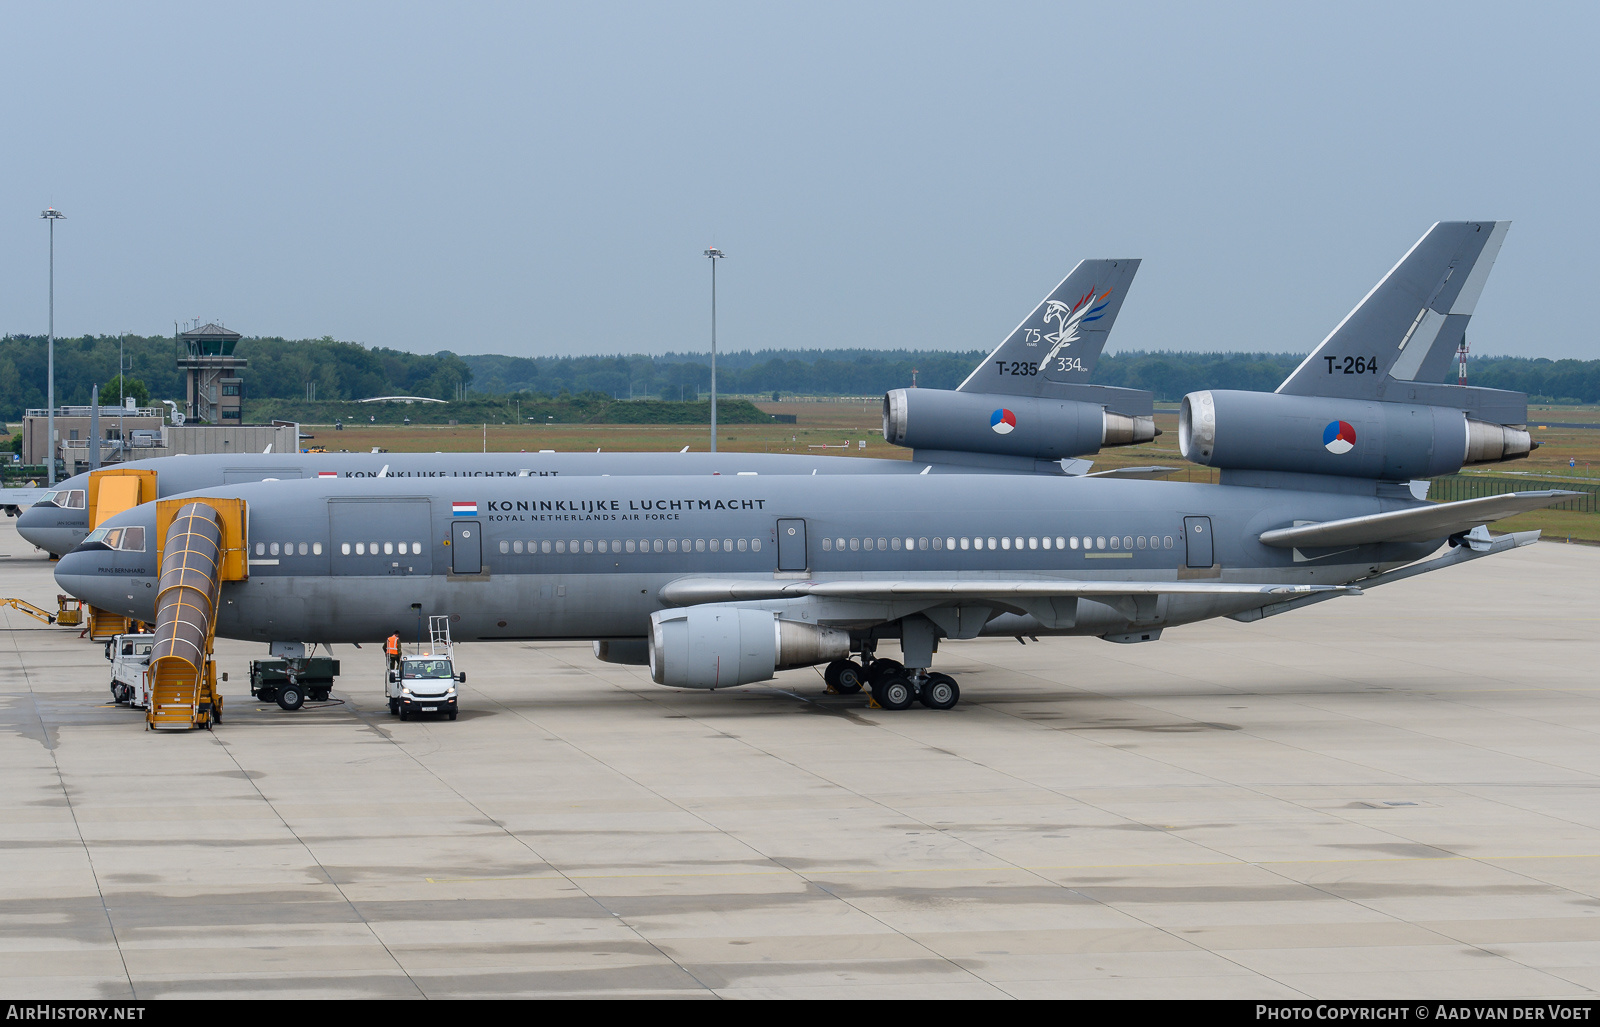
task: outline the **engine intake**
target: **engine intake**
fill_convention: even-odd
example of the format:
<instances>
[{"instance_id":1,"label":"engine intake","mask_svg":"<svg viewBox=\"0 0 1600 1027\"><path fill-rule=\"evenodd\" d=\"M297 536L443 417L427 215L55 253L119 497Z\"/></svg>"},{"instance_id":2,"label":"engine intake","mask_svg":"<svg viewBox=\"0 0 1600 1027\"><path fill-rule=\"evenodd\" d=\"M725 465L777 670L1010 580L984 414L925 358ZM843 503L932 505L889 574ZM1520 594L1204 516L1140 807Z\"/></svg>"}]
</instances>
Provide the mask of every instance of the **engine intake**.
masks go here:
<instances>
[{"instance_id":1,"label":"engine intake","mask_svg":"<svg viewBox=\"0 0 1600 1027\"><path fill-rule=\"evenodd\" d=\"M770 679L777 670L826 662L847 657L850 651L850 633L840 629L781 619L769 611L717 605L707 605L652 613L648 655L652 679L659 684L677 687L715 689Z\"/></svg>"},{"instance_id":2,"label":"engine intake","mask_svg":"<svg viewBox=\"0 0 1600 1027\"><path fill-rule=\"evenodd\" d=\"M883 431L887 442L916 449L1015 456L1048 461L1097 453L1103 447L1131 445L1151 441L1157 434L1152 416L1123 414L1110 411L1100 404L1081 400L1060 400L923 389L898 389L886 393L883 405Z\"/></svg>"},{"instance_id":3,"label":"engine intake","mask_svg":"<svg viewBox=\"0 0 1600 1027\"><path fill-rule=\"evenodd\" d=\"M1462 410L1447 407L1235 391L1213 390L1185 395L1180 411L1179 446L1183 456L1193 462L1226 469L1294 472L1389 480L1425 478L1452 473L1466 465L1522 458L1536 446L1522 427L1500 425L1468 418Z\"/></svg>"}]
</instances>

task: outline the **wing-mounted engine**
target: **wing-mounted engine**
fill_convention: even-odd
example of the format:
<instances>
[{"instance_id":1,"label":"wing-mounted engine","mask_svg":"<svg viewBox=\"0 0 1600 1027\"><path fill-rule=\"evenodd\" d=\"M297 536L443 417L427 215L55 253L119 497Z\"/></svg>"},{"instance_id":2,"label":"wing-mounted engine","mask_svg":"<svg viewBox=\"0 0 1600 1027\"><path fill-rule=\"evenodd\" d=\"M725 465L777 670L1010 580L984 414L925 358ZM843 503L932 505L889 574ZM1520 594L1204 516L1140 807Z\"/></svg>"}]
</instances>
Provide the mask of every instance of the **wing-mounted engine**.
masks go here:
<instances>
[{"instance_id":1,"label":"wing-mounted engine","mask_svg":"<svg viewBox=\"0 0 1600 1027\"><path fill-rule=\"evenodd\" d=\"M922 389L903 389L887 392L883 404L883 428L886 441L917 450L917 459L939 460L939 454L983 454L1048 461L1097 453L1101 448L1146 443L1157 435L1147 392L1094 386L1078 386L1074 398L1042 398ZM1122 413L1109 408L1113 404L1134 412Z\"/></svg>"},{"instance_id":2,"label":"wing-mounted engine","mask_svg":"<svg viewBox=\"0 0 1600 1027\"><path fill-rule=\"evenodd\" d=\"M818 664L849 657L850 633L841 629L779 619L773 612L726 605L704 605L652 613L648 660L654 682L674 687L716 689L770 679L777 670Z\"/></svg>"},{"instance_id":3,"label":"wing-mounted engine","mask_svg":"<svg viewBox=\"0 0 1600 1027\"><path fill-rule=\"evenodd\" d=\"M1185 395L1180 411L1179 444L1183 456L1193 462L1225 469L1306 473L1384 480L1418 479L1453 473L1463 466L1526 457L1535 446L1524 426L1496 424L1471 418L1461 410L1450 407L1338 398L1214 390Z\"/></svg>"}]
</instances>

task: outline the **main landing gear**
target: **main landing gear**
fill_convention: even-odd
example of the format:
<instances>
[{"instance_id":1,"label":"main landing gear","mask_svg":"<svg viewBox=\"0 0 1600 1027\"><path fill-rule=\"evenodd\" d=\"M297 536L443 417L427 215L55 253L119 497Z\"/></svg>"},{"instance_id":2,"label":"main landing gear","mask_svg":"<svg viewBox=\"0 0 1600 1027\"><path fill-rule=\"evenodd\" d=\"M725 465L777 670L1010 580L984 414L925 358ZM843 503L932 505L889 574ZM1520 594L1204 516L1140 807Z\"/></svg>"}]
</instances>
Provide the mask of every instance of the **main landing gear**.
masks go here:
<instances>
[{"instance_id":1,"label":"main landing gear","mask_svg":"<svg viewBox=\"0 0 1600 1027\"><path fill-rule=\"evenodd\" d=\"M905 668L900 662L890 659L872 659L865 653L865 664L851 660L839 660L828 664L824 672L829 694L855 694L868 687L875 705L886 710L904 710L917 701L929 709L949 710L959 702L960 688L954 679L942 673L931 673L924 668Z\"/></svg>"}]
</instances>

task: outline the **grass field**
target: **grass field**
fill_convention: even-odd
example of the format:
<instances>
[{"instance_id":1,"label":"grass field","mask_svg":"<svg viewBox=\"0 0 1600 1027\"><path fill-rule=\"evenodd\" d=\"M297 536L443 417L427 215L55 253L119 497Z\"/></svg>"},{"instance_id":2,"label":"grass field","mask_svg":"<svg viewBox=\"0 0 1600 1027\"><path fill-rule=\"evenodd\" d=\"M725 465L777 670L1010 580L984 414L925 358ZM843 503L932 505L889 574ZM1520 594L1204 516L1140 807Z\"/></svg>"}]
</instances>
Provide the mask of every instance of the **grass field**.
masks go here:
<instances>
[{"instance_id":1,"label":"grass field","mask_svg":"<svg viewBox=\"0 0 1600 1027\"><path fill-rule=\"evenodd\" d=\"M330 426L308 425L303 429L316 437L306 444L325 446L330 450L364 451L375 446L392 451L455 452L580 451L676 451L688 445L694 452L709 449L708 426L660 425L491 425L413 426L354 425L337 432ZM719 433L719 447L725 451L843 455L909 460L911 452L883 441L879 404L858 402L757 403L763 412L795 415L798 423L725 426ZM1572 428L1533 429L1540 447L1527 459L1483 469L1484 473L1516 472L1548 477L1600 478L1600 430ZM1157 410L1157 425L1162 434L1149 444L1104 451L1095 458L1095 469L1160 464L1181 468L1171 480L1216 482L1217 472L1185 462L1177 448L1177 410ZM1600 514L1548 511L1514 517L1493 526L1497 531L1543 529L1548 537L1600 543ZM1600 407L1543 407L1530 409L1530 422L1600 423ZM1530 482L1529 488L1559 487Z\"/></svg>"}]
</instances>

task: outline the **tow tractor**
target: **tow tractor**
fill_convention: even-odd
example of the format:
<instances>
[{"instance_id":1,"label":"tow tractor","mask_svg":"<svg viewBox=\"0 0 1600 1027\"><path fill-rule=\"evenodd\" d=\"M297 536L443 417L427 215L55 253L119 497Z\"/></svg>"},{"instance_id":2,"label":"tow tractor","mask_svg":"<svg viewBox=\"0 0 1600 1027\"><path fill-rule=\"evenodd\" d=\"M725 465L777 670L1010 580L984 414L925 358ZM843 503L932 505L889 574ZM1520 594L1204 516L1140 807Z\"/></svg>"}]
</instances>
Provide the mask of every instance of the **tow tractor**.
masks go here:
<instances>
[{"instance_id":1,"label":"tow tractor","mask_svg":"<svg viewBox=\"0 0 1600 1027\"><path fill-rule=\"evenodd\" d=\"M148 671L155 635L150 633L117 634L105 642L105 655L112 665L110 689L115 702L138 708L148 708L150 699L150 687Z\"/></svg>"},{"instance_id":2,"label":"tow tractor","mask_svg":"<svg viewBox=\"0 0 1600 1027\"><path fill-rule=\"evenodd\" d=\"M301 666L294 668L296 672L291 679L289 658L250 660L249 671L251 696L261 702L276 702L283 710L292 711L300 709L306 701L325 702L340 672L340 661L329 657L309 657L299 660Z\"/></svg>"},{"instance_id":3,"label":"tow tractor","mask_svg":"<svg viewBox=\"0 0 1600 1027\"><path fill-rule=\"evenodd\" d=\"M431 713L446 714L451 721L456 720L458 712L457 683L465 684L465 672L455 672L448 616L436 615L429 618L429 642L425 650L419 642L411 654L400 653L397 667L390 665L385 672L385 691L390 714L397 714L402 721L414 714Z\"/></svg>"}]
</instances>

